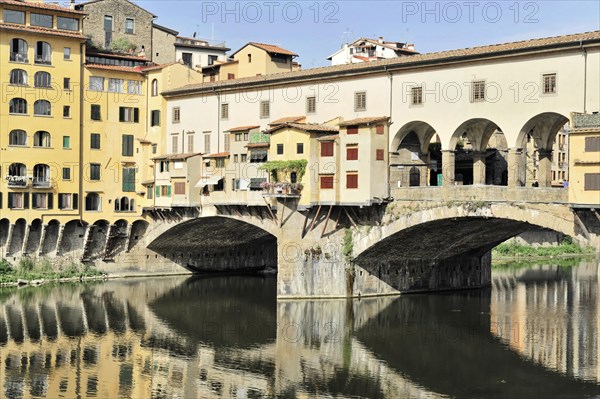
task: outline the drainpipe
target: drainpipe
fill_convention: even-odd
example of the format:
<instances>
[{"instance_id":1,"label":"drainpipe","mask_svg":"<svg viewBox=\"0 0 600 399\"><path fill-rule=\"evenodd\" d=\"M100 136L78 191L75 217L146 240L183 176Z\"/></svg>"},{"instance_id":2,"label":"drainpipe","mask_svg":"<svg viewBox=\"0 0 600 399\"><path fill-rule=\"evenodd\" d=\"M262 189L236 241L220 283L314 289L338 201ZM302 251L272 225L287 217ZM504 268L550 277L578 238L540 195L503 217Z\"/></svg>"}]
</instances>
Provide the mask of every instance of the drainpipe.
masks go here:
<instances>
[{"instance_id":1,"label":"drainpipe","mask_svg":"<svg viewBox=\"0 0 600 399\"><path fill-rule=\"evenodd\" d=\"M388 147L388 155L387 176L387 198L391 198L390 175L391 177L390 167L389 134L390 136L389 129L392 124L393 99L393 75L391 71L388 71L387 66L384 66L384 71L387 71L389 75L390 88L389 93L389 110L388 131L388 143L386 143Z\"/></svg>"},{"instance_id":2,"label":"drainpipe","mask_svg":"<svg viewBox=\"0 0 600 399\"><path fill-rule=\"evenodd\" d=\"M584 59L584 75L583 100L583 113L587 113L587 103L586 99L587 95L587 51L583 45L582 41L580 39L580 47L583 53Z\"/></svg>"},{"instance_id":3,"label":"drainpipe","mask_svg":"<svg viewBox=\"0 0 600 399\"><path fill-rule=\"evenodd\" d=\"M220 96L217 92L216 94L216 89L217 88L213 87L213 93L217 95L217 113L216 111L217 119L217 153L220 152L220 111L221 101Z\"/></svg>"}]
</instances>

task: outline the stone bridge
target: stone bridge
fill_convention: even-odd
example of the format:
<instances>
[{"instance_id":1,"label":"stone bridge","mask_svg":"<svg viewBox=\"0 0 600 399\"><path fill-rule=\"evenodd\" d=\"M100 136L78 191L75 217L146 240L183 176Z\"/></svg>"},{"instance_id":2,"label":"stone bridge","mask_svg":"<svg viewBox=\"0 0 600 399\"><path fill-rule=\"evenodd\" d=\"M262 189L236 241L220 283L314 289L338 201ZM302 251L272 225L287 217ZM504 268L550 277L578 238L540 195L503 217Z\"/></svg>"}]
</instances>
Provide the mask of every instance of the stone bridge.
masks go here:
<instances>
[{"instance_id":1,"label":"stone bridge","mask_svg":"<svg viewBox=\"0 0 600 399\"><path fill-rule=\"evenodd\" d=\"M392 190L396 200L369 207L323 206L301 209L292 201L280 201L272 206L225 205L211 207L207 206L183 213L165 210L151 216L161 220L150 224L145 234L131 251L116 260L149 268L176 265L192 271L207 272L248 272L266 269L278 272L278 298L331 297L353 297L481 287L490 284L490 250L507 239L528 231L553 231L560 235L570 236L582 244L599 247L600 219L596 211L573 210L567 205L566 189L486 186L451 187L415 187Z\"/></svg>"}]
</instances>

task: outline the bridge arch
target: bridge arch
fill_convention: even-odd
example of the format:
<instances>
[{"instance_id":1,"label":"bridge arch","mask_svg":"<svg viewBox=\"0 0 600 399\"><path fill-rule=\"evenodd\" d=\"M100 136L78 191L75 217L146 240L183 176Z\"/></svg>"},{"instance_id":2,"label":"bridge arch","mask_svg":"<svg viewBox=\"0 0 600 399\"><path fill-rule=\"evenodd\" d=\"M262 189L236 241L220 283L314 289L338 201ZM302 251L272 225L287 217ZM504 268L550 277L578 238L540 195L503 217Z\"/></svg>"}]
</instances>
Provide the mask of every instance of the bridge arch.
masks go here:
<instances>
[{"instance_id":1,"label":"bridge arch","mask_svg":"<svg viewBox=\"0 0 600 399\"><path fill-rule=\"evenodd\" d=\"M514 144L515 148L523 148L525 144L528 135L534 139L538 147L544 149L551 150L558 131L569 121L568 117L562 114L554 112L542 112L528 119L523 125Z\"/></svg>"}]
</instances>

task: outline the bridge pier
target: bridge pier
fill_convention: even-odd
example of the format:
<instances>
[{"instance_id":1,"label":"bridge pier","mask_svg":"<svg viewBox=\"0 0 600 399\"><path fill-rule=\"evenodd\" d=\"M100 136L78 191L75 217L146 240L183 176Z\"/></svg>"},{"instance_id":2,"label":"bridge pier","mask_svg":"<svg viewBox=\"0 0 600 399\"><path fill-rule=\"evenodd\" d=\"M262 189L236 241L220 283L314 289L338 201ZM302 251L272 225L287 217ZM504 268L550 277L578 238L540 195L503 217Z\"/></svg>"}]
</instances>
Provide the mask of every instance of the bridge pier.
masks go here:
<instances>
[{"instance_id":1,"label":"bridge pier","mask_svg":"<svg viewBox=\"0 0 600 399\"><path fill-rule=\"evenodd\" d=\"M552 166L552 150L540 149L538 151L539 158L538 177L538 183L540 187L550 187L552 180L551 172Z\"/></svg>"}]
</instances>

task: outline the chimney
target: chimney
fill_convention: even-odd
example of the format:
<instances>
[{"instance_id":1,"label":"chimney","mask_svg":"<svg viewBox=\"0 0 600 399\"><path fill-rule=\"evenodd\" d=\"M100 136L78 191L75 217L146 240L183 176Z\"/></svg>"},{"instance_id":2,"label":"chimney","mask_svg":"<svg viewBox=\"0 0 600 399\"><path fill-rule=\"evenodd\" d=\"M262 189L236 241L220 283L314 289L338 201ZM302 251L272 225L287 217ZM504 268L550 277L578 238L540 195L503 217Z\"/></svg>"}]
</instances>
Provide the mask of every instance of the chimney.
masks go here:
<instances>
[{"instance_id":1,"label":"chimney","mask_svg":"<svg viewBox=\"0 0 600 399\"><path fill-rule=\"evenodd\" d=\"M70 3L69 8L73 10L75 9L75 0L70 0Z\"/></svg>"},{"instance_id":2,"label":"chimney","mask_svg":"<svg viewBox=\"0 0 600 399\"><path fill-rule=\"evenodd\" d=\"M383 43L384 41L384 37L382 36L380 36L378 40L380 42L378 43Z\"/></svg>"},{"instance_id":3,"label":"chimney","mask_svg":"<svg viewBox=\"0 0 600 399\"><path fill-rule=\"evenodd\" d=\"M415 51L415 45L411 43L410 43L406 45L406 47L408 50Z\"/></svg>"}]
</instances>

